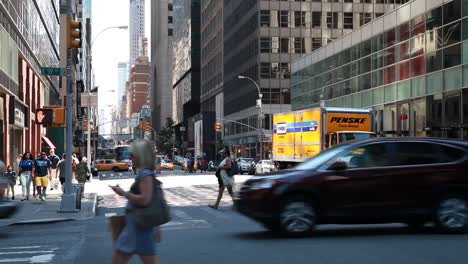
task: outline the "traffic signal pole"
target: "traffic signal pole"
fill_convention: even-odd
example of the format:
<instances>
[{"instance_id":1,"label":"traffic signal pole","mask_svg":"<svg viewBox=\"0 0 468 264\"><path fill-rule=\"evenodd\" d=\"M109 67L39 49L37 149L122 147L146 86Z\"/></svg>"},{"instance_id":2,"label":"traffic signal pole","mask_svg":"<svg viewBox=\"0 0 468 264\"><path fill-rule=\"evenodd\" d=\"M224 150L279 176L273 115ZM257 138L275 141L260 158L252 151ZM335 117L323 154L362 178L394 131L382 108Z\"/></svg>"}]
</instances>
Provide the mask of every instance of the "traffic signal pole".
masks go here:
<instances>
[{"instance_id":1,"label":"traffic signal pole","mask_svg":"<svg viewBox=\"0 0 468 264\"><path fill-rule=\"evenodd\" d=\"M67 64L66 69L67 73L66 102L66 164L65 170L66 174L65 183L65 192L62 197L60 208L60 212L76 212L76 194L72 190L72 158L73 138L72 134L73 122L73 110L72 101L73 97L72 76L72 66L71 49L67 47ZM72 0L67 0L67 32L69 28L68 25L72 18ZM67 33L67 39L68 37L68 31Z\"/></svg>"}]
</instances>

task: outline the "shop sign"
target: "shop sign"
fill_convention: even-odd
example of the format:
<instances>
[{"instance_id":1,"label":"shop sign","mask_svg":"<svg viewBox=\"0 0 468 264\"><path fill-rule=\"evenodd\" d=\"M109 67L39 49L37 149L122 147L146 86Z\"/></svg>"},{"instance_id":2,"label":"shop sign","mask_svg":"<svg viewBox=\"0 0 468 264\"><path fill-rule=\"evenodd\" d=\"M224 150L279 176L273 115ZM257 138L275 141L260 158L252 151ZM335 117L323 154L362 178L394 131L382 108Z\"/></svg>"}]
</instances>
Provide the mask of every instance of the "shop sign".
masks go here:
<instances>
[{"instance_id":1,"label":"shop sign","mask_svg":"<svg viewBox=\"0 0 468 264\"><path fill-rule=\"evenodd\" d=\"M28 121L27 117L28 109L28 108L17 101L15 97L10 97L9 114L9 124L14 125L18 127L23 128L27 127Z\"/></svg>"}]
</instances>

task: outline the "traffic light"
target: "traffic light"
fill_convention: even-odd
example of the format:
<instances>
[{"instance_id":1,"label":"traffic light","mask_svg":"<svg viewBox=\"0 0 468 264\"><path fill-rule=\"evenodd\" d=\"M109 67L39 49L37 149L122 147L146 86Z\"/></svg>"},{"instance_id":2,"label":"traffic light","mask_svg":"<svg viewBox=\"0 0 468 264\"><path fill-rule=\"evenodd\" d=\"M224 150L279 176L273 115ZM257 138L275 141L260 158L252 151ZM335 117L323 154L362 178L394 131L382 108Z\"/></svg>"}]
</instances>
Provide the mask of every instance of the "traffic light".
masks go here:
<instances>
[{"instance_id":1,"label":"traffic light","mask_svg":"<svg viewBox=\"0 0 468 264\"><path fill-rule=\"evenodd\" d=\"M44 108L38 109L36 111L36 123L41 125L48 126L63 126L65 123L65 109L62 107L49 107L45 106Z\"/></svg>"},{"instance_id":2,"label":"traffic light","mask_svg":"<svg viewBox=\"0 0 468 264\"><path fill-rule=\"evenodd\" d=\"M81 46L81 22L72 20L71 18L67 18L67 47L68 49L75 48L80 48Z\"/></svg>"},{"instance_id":3,"label":"traffic light","mask_svg":"<svg viewBox=\"0 0 468 264\"><path fill-rule=\"evenodd\" d=\"M143 120L141 121L140 122L140 130L144 132L147 132L149 130L150 126L149 121L145 121Z\"/></svg>"},{"instance_id":4,"label":"traffic light","mask_svg":"<svg viewBox=\"0 0 468 264\"><path fill-rule=\"evenodd\" d=\"M42 108L44 109L37 109L36 112L36 123L42 125L52 125L53 123L53 117L54 113L53 109L48 109Z\"/></svg>"},{"instance_id":5,"label":"traffic light","mask_svg":"<svg viewBox=\"0 0 468 264\"><path fill-rule=\"evenodd\" d=\"M216 132L220 132L222 128L221 125L222 124L218 122L216 123L215 124L215 130Z\"/></svg>"}]
</instances>

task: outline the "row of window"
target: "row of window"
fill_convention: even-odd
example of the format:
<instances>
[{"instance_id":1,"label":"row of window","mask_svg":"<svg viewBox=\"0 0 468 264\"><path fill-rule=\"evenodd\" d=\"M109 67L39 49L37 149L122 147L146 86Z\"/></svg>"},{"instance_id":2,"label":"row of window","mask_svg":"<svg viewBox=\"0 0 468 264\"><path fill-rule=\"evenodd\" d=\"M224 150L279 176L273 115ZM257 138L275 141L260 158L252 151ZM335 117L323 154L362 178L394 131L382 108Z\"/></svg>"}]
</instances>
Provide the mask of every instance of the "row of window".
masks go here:
<instances>
[{"instance_id":1,"label":"row of window","mask_svg":"<svg viewBox=\"0 0 468 264\"><path fill-rule=\"evenodd\" d=\"M380 52L384 55L376 55L377 57L381 56L388 57L388 63L394 63L405 59L434 51L458 42L462 39L468 38L468 21L457 21L464 15L468 15L468 4L465 12L461 6L461 0L455 0L438 8L432 10L407 22L341 52L337 54L308 67L297 74L298 78L297 81L301 81L301 76L308 77L317 75L334 69L335 67L349 63L374 53ZM399 58L394 56L395 52L399 54Z\"/></svg>"},{"instance_id":2,"label":"row of window","mask_svg":"<svg viewBox=\"0 0 468 264\"><path fill-rule=\"evenodd\" d=\"M261 62L260 65L260 77L263 79L290 79L290 76L291 64L287 62Z\"/></svg>"},{"instance_id":3,"label":"row of window","mask_svg":"<svg viewBox=\"0 0 468 264\"><path fill-rule=\"evenodd\" d=\"M300 27L305 28L322 28L322 12L298 11L292 11L284 10L280 11L276 10L260 10L260 23L261 27L267 27L296 28ZM343 12L343 29L354 29L354 14L359 17L359 27L371 21L374 13L363 13ZM340 12L326 12L326 28L339 28L339 24L338 21ZM375 13L375 18L382 16L384 13Z\"/></svg>"},{"instance_id":4,"label":"row of window","mask_svg":"<svg viewBox=\"0 0 468 264\"><path fill-rule=\"evenodd\" d=\"M294 53L298 54L309 53L314 50L320 48L322 45L322 38L302 38L298 37L294 38L294 37L290 38L270 37L262 37L260 40L260 53L290 53L294 54Z\"/></svg>"}]
</instances>

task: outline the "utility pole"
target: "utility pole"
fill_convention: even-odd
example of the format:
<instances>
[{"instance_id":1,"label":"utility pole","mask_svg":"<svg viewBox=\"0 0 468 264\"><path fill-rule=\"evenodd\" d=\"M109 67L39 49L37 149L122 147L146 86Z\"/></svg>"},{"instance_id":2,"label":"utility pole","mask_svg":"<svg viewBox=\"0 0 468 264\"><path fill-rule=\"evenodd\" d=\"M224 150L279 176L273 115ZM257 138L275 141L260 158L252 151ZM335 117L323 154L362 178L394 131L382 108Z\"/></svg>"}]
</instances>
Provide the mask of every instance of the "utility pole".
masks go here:
<instances>
[{"instance_id":1,"label":"utility pole","mask_svg":"<svg viewBox=\"0 0 468 264\"><path fill-rule=\"evenodd\" d=\"M72 62L71 53L73 45L79 45L81 42L76 43L72 38L78 38L76 35L72 34L72 30L80 27L79 21L76 25L76 21L72 21L72 0L67 0L67 27L66 31L67 43L67 64L66 68L67 72L66 103L66 169L65 192L62 197L60 211L65 212L73 212L77 211L76 206L76 194L72 190L72 159L73 137L73 99L72 72ZM76 32L80 35L79 31Z\"/></svg>"}]
</instances>

